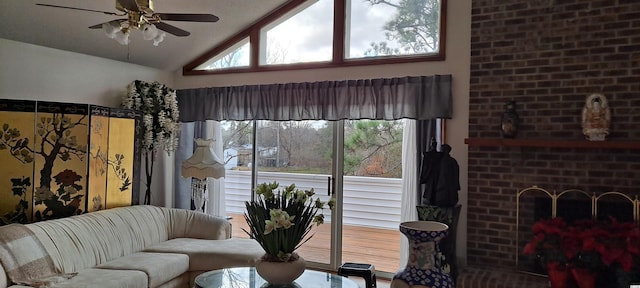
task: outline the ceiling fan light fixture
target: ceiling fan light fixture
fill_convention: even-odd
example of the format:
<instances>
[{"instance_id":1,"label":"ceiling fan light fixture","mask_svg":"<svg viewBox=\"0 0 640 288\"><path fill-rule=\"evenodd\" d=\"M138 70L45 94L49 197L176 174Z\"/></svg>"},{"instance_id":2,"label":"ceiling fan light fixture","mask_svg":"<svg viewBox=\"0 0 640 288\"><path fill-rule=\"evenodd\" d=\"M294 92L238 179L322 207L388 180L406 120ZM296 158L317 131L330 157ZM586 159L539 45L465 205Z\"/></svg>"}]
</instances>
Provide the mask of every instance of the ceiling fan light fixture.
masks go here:
<instances>
[{"instance_id":1,"label":"ceiling fan light fixture","mask_svg":"<svg viewBox=\"0 0 640 288\"><path fill-rule=\"evenodd\" d=\"M123 29L115 33L116 37L114 38L119 44L124 45L128 45L129 43L129 38L130 32L129 34L129 29Z\"/></svg>"},{"instance_id":2,"label":"ceiling fan light fixture","mask_svg":"<svg viewBox=\"0 0 640 288\"><path fill-rule=\"evenodd\" d=\"M118 21L111 21L102 24L102 28L108 38L115 39L118 32L121 32L121 27Z\"/></svg>"},{"instance_id":3,"label":"ceiling fan light fixture","mask_svg":"<svg viewBox=\"0 0 640 288\"><path fill-rule=\"evenodd\" d=\"M36 3L36 5L49 7L70 9L100 13L108 15L121 16L126 16L126 18L114 20L105 23L93 25L88 28L93 29L102 29L106 36L117 41L123 45L128 45L130 32L133 28L141 31L145 40L153 40L153 45L156 46L163 41L167 33L179 37L185 37L190 35L189 32L164 22L165 21L209 22L216 22L220 19L212 14L174 13L154 13L153 1L149 0L115 0L116 4L116 9L123 14L105 11L73 7L56 5Z\"/></svg>"},{"instance_id":4,"label":"ceiling fan light fixture","mask_svg":"<svg viewBox=\"0 0 640 288\"><path fill-rule=\"evenodd\" d=\"M146 23L142 25L141 29L140 29L143 35L143 39L146 40L153 40L153 45L157 47L159 43L163 41L165 36L166 36L166 33L160 30L153 24L149 23Z\"/></svg>"},{"instance_id":5,"label":"ceiling fan light fixture","mask_svg":"<svg viewBox=\"0 0 640 288\"><path fill-rule=\"evenodd\" d=\"M151 40L157 37L158 35L158 30L155 25L146 23L142 25L141 29L143 36L144 40Z\"/></svg>"},{"instance_id":6,"label":"ceiling fan light fixture","mask_svg":"<svg viewBox=\"0 0 640 288\"><path fill-rule=\"evenodd\" d=\"M166 35L166 33L164 32L159 32L157 36L153 38L153 44L154 46L158 46L159 43L163 41Z\"/></svg>"}]
</instances>

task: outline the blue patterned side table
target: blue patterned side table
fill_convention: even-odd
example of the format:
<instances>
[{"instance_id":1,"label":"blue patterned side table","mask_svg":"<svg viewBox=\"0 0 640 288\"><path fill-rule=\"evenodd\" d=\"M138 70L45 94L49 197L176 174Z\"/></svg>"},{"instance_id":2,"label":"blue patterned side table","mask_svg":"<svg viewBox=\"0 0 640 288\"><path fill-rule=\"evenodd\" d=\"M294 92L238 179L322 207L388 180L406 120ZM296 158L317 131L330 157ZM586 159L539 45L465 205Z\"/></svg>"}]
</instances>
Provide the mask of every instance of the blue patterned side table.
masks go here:
<instances>
[{"instance_id":1,"label":"blue patterned side table","mask_svg":"<svg viewBox=\"0 0 640 288\"><path fill-rule=\"evenodd\" d=\"M439 222L429 221L409 221L400 224L400 232L404 234L409 240L409 256L406 267L394 276L391 284L391 288L420 287L454 288L453 280L449 274L444 272L441 266L441 262L439 257L440 251L437 243L447 235L448 225Z\"/></svg>"}]
</instances>

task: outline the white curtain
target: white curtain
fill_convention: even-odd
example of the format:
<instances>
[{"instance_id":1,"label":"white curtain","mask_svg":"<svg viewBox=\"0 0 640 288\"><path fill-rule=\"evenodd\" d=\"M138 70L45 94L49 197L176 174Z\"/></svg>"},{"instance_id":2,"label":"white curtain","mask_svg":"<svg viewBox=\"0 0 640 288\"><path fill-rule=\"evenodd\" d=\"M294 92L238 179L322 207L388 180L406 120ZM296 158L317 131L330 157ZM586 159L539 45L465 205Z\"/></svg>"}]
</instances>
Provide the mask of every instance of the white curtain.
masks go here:
<instances>
[{"instance_id":1,"label":"white curtain","mask_svg":"<svg viewBox=\"0 0 640 288\"><path fill-rule=\"evenodd\" d=\"M175 153L175 162L173 166L175 167L175 174L173 178L175 179L176 187L174 196L174 206L171 207L185 209L191 209L191 198L190 191L191 179L182 177L181 174L181 168L182 162L192 156L194 149L194 122L190 123L181 123L178 148Z\"/></svg>"},{"instance_id":2,"label":"white curtain","mask_svg":"<svg viewBox=\"0 0 640 288\"><path fill-rule=\"evenodd\" d=\"M416 120L409 119L405 119L404 122L402 156L402 186L401 209L400 222L413 221L418 219L416 210L417 200L416 191L418 191L418 172L416 152L417 151L416 138ZM407 262L408 254L408 242L405 236L401 236L400 251L400 267L404 267Z\"/></svg>"},{"instance_id":3,"label":"white curtain","mask_svg":"<svg viewBox=\"0 0 640 288\"><path fill-rule=\"evenodd\" d=\"M205 213L216 216L225 217L226 212L225 199L224 178L214 179L209 177L208 182L208 192L209 200L205 208ZM221 159L223 159L223 150L222 131L220 122L216 121L206 120L207 132L207 139L214 139L213 149L215 154Z\"/></svg>"}]
</instances>

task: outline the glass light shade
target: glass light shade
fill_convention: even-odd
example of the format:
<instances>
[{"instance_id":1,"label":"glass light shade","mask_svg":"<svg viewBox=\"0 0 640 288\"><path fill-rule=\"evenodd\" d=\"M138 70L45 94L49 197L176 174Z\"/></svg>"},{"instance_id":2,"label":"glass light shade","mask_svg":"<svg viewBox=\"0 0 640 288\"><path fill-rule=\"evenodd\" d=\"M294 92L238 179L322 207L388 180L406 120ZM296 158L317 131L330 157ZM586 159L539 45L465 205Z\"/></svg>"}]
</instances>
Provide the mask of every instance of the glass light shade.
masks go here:
<instances>
[{"instance_id":1,"label":"glass light shade","mask_svg":"<svg viewBox=\"0 0 640 288\"><path fill-rule=\"evenodd\" d=\"M108 38L114 39L122 45L128 45L130 41L129 42L130 31L133 26L127 22L122 22L122 20L114 20L102 24L102 28ZM143 39L148 40L153 40L153 45L158 47L158 44L164 40L166 33L160 30L153 24L145 23L139 29L143 35Z\"/></svg>"},{"instance_id":2,"label":"glass light shade","mask_svg":"<svg viewBox=\"0 0 640 288\"><path fill-rule=\"evenodd\" d=\"M199 139L195 139L196 144L196 148L193 155L182 163L182 177L193 177L199 179L204 179L208 177L213 178L220 178L225 176L225 171L224 164L213 151L211 145L214 141L211 139Z\"/></svg>"},{"instance_id":3,"label":"glass light shade","mask_svg":"<svg viewBox=\"0 0 640 288\"><path fill-rule=\"evenodd\" d=\"M114 21L107 22L102 24L102 28L108 38L115 39L118 32L121 32L121 28L119 22L114 20Z\"/></svg>"},{"instance_id":4,"label":"glass light shade","mask_svg":"<svg viewBox=\"0 0 640 288\"><path fill-rule=\"evenodd\" d=\"M165 32L159 32L156 37L153 38L153 44L154 46L158 46L159 43L163 41L166 34Z\"/></svg>"},{"instance_id":5,"label":"glass light shade","mask_svg":"<svg viewBox=\"0 0 640 288\"><path fill-rule=\"evenodd\" d=\"M151 40L155 38L158 34L158 30L155 25L151 24L144 24L141 28L144 40Z\"/></svg>"},{"instance_id":6,"label":"glass light shade","mask_svg":"<svg viewBox=\"0 0 640 288\"><path fill-rule=\"evenodd\" d=\"M116 34L115 40L122 45L128 45L129 43L129 31L127 30L126 32L118 31Z\"/></svg>"}]
</instances>

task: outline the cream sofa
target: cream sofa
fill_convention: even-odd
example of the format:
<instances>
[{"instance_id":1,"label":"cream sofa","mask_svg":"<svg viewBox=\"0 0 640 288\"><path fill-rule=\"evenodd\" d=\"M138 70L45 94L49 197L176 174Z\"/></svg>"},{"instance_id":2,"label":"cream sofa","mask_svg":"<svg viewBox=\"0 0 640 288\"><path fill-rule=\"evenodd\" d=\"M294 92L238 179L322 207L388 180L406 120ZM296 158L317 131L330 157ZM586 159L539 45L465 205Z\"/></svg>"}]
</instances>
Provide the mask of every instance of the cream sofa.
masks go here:
<instances>
[{"instance_id":1,"label":"cream sofa","mask_svg":"<svg viewBox=\"0 0 640 288\"><path fill-rule=\"evenodd\" d=\"M53 261L56 269L65 273L78 273L75 277L51 286L54 287L193 287L194 277L206 271L228 267L245 266L253 266L255 262L264 252L257 242L249 239L231 238L231 226L227 220L188 210L139 205L135 206L110 209L61 219L38 222L25 225L33 232ZM0 266L0 288L25 286L12 285L2 266ZM18 253L29 253L29 251L12 251Z\"/></svg>"}]
</instances>

